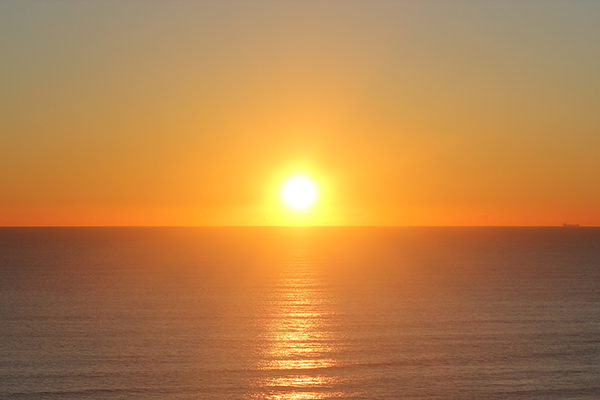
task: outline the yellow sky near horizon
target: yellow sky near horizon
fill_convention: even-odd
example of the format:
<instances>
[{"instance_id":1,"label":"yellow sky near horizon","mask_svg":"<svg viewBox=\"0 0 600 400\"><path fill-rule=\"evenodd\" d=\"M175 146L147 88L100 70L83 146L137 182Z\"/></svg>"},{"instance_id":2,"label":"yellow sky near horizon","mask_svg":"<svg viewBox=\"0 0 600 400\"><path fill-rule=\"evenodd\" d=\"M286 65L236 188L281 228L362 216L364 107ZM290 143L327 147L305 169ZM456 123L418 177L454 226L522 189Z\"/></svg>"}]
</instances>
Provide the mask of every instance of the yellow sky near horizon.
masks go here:
<instances>
[{"instance_id":1,"label":"yellow sky near horizon","mask_svg":"<svg viewBox=\"0 0 600 400\"><path fill-rule=\"evenodd\" d=\"M72 2L7 1L0 4L0 48L3 54L0 81L0 225L554 225L566 222L600 226L600 40L600 2L502 2L292 1L147 3L142 1ZM293 213L282 205L279 191L285 179L298 172L313 178L319 189L319 199L309 213Z\"/></svg>"}]
</instances>

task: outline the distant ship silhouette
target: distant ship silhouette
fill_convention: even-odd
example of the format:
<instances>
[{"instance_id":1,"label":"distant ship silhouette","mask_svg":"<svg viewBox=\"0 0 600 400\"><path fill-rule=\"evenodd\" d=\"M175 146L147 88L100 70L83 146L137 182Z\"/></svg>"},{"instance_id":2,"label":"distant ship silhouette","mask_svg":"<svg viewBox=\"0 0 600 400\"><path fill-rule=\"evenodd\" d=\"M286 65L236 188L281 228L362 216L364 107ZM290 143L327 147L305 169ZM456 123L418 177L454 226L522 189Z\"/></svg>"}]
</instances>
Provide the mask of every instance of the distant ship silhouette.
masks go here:
<instances>
[{"instance_id":1,"label":"distant ship silhouette","mask_svg":"<svg viewBox=\"0 0 600 400\"><path fill-rule=\"evenodd\" d=\"M581 226L578 224L573 224L563 223L562 226L564 228L578 228Z\"/></svg>"}]
</instances>

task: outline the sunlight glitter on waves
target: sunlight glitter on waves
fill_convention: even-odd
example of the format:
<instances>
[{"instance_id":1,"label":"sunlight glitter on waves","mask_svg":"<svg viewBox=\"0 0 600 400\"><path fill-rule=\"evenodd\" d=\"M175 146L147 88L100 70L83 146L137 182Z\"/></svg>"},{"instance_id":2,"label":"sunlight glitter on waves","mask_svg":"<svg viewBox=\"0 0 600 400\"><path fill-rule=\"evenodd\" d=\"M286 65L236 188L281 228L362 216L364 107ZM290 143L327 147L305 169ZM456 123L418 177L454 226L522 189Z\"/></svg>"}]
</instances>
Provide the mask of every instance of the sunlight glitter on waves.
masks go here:
<instances>
[{"instance_id":1,"label":"sunlight glitter on waves","mask_svg":"<svg viewBox=\"0 0 600 400\"><path fill-rule=\"evenodd\" d=\"M335 398L343 398L348 396L348 393L338 392L279 392L275 393L262 394L253 396L252 395L252 399L283 400L319 400Z\"/></svg>"},{"instance_id":2,"label":"sunlight glitter on waves","mask_svg":"<svg viewBox=\"0 0 600 400\"><path fill-rule=\"evenodd\" d=\"M272 360L267 363L262 369L267 370L292 370L315 369L321 369L330 368L336 365L335 360L331 359L287 359L283 360Z\"/></svg>"},{"instance_id":3,"label":"sunlight glitter on waves","mask_svg":"<svg viewBox=\"0 0 600 400\"><path fill-rule=\"evenodd\" d=\"M296 311L294 312L290 312L286 314L286 318L293 319L325 319L331 315L331 313L325 314L320 312L308 311Z\"/></svg>"},{"instance_id":4,"label":"sunlight glitter on waves","mask_svg":"<svg viewBox=\"0 0 600 400\"><path fill-rule=\"evenodd\" d=\"M330 376L323 371L338 365L334 356L337 339L331 325L334 312L331 306L331 299L324 290L318 276L303 265L301 268L289 268L282 271L279 282L274 288L268 303L266 331L261 335L267 344L262 357L257 366L265 375L255 382L257 388L262 388L261 393L251 398L282 400L315 400L329 398L344 397L348 395L334 391L335 386L339 384L339 378Z\"/></svg>"},{"instance_id":5,"label":"sunlight glitter on waves","mask_svg":"<svg viewBox=\"0 0 600 400\"><path fill-rule=\"evenodd\" d=\"M317 376L311 376L306 375L302 376L288 376L273 378L266 380L266 385L273 387L295 387L318 386L322 386L337 382L337 379L331 377Z\"/></svg>"}]
</instances>

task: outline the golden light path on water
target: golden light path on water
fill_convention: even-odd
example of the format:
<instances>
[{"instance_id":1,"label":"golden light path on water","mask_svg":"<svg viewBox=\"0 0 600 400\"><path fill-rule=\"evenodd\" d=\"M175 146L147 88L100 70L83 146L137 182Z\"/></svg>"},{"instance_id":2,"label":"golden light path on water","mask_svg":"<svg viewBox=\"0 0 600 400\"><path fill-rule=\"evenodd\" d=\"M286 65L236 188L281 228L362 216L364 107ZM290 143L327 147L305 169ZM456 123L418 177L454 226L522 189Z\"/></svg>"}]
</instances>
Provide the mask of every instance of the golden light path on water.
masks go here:
<instances>
[{"instance_id":1,"label":"golden light path on water","mask_svg":"<svg viewBox=\"0 0 600 400\"><path fill-rule=\"evenodd\" d=\"M333 315L331 300L327 295L313 268L307 263L299 252L282 271L269 302L268 320L265 339L268 344L264 351L258 368L264 373L254 385L263 392L252 394L251 399L294 400L311 400L347 397L347 393L339 392L340 377L331 371L337 364L334 354L336 342L335 333L332 329Z\"/></svg>"}]
</instances>

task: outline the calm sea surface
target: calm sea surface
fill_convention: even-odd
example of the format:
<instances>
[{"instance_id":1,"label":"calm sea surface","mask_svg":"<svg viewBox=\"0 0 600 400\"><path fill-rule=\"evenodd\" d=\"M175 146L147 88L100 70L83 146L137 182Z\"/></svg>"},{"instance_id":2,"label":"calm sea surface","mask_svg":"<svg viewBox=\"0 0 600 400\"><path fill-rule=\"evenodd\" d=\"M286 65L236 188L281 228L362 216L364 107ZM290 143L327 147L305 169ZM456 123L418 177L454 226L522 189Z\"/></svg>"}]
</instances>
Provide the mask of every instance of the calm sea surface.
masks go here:
<instances>
[{"instance_id":1,"label":"calm sea surface","mask_svg":"<svg viewBox=\"0 0 600 400\"><path fill-rule=\"evenodd\" d=\"M31 228L1 228L0 237L0 399L429 399L600 399L600 228Z\"/></svg>"}]
</instances>

